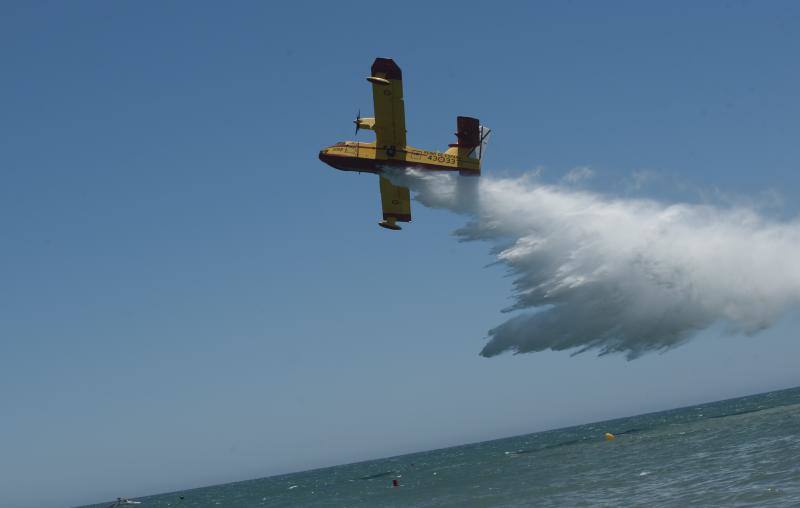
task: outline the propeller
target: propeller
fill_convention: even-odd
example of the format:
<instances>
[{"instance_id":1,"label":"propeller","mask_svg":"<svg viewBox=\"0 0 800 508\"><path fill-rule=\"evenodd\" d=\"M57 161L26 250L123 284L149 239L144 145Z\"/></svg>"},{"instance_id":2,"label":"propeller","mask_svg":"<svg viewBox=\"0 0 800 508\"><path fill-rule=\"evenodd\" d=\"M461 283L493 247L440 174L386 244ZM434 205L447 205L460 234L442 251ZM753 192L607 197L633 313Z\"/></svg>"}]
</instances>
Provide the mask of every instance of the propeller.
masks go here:
<instances>
[{"instance_id":1,"label":"propeller","mask_svg":"<svg viewBox=\"0 0 800 508\"><path fill-rule=\"evenodd\" d=\"M360 129L360 118L361 120L360 114L360 110L359 108L357 115L357 116L353 123L355 124L355 135L357 135L357 134Z\"/></svg>"}]
</instances>

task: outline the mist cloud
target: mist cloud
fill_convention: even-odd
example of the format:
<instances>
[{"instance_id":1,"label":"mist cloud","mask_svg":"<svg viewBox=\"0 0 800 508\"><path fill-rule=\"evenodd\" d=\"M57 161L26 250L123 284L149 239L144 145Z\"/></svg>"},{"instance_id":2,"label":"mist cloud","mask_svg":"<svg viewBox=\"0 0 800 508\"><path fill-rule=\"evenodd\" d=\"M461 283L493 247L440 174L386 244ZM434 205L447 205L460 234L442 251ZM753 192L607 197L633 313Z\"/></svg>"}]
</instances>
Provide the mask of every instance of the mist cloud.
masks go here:
<instances>
[{"instance_id":1,"label":"mist cloud","mask_svg":"<svg viewBox=\"0 0 800 508\"><path fill-rule=\"evenodd\" d=\"M503 310L513 317L488 332L489 340L480 354L489 357L508 351L522 353L549 350L599 350L599 354L622 353L631 359L647 352L672 348L690 339L696 332L722 322L730 333L753 334L769 326L800 301L800 221L771 221L750 207L671 204L645 199L621 199L559 185L545 185L530 177L510 179L488 177L468 178L409 170L392 178L412 188L418 201L430 207L447 209L471 217L470 223L455 232L460 239L490 241L497 261L507 266L513 275L513 305ZM592 175L582 170L579 179Z\"/></svg>"}]
</instances>

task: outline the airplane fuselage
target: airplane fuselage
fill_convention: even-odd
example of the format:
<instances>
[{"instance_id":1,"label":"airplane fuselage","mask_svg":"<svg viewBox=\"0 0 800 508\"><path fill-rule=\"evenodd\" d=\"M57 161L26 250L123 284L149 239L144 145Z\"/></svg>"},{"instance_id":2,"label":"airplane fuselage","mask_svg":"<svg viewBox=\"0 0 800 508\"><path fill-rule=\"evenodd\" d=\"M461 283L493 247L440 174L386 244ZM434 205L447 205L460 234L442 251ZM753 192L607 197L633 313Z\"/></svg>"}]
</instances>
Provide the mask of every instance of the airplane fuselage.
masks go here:
<instances>
[{"instance_id":1,"label":"airplane fuselage","mask_svg":"<svg viewBox=\"0 0 800 508\"><path fill-rule=\"evenodd\" d=\"M360 109L354 121L356 135L361 129L373 131L375 135L375 142L344 141L322 149L319 153L319 160L340 171L373 173L378 175L382 216L379 226L392 230L400 230L399 222L408 222L412 221L410 189L399 182L392 182L391 170L410 168L433 172L445 171L450 172L458 171L461 175L480 176L485 141L490 131L481 126L477 118L462 116L456 118L456 142L443 152L424 150L408 146L403 95L402 71L391 58L376 58L370 69L370 75L366 78L372 89L374 117L361 117Z\"/></svg>"},{"instance_id":2,"label":"airplane fuselage","mask_svg":"<svg viewBox=\"0 0 800 508\"><path fill-rule=\"evenodd\" d=\"M445 152L427 151L409 146L399 147L384 147L378 148L375 143L366 143L351 141L345 141L325 148L319 152L319 159L325 163L339 170L380 174L387 168L413 168L431 171L459 171L460 175L476 176L480 175L480 160L467 156L468 151L457 148L451 148Z\"/></svg>"}]
</instances>

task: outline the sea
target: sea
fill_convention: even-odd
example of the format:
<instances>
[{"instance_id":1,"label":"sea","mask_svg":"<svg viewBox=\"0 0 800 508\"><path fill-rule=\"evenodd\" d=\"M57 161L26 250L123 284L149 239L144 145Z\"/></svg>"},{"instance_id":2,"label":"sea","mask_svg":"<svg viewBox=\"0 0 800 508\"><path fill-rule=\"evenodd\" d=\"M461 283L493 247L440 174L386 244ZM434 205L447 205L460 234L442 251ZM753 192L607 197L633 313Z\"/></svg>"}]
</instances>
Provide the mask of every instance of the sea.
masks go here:
<instances>
[{"instance_id":1,"label":"sea","mask_svg":"<svg viewBox=\"0 0 800 508\"><path fill-rule=\"evenodd\" d=\"M171 507L451 507L713 506L800 507L800 388L779 391L467 445L228 484L136 498L142 508ZM112 500L91 507L108 507Z\"/></svg>"}]
</instances>

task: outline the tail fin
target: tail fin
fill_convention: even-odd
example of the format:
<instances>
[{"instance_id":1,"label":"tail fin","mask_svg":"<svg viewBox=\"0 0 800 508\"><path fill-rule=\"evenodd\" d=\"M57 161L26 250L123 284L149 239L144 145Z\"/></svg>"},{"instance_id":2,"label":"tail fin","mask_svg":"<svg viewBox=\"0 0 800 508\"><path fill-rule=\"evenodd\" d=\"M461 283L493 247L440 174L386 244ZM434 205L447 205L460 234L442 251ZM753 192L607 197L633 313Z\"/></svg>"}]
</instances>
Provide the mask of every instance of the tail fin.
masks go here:
<instances>
[{"instance_id":1,"label":"tail fin","mask_svg":"<svg viewBox=\"0 0 800 508\"><path fill-rule=\"evenodd\" d=\"M480 143L480 129L479 120L475 118L458 116L457 119L457 131L455 134L458 140L456 146L464 148L476 148Z\"/></svg>"},{"instance_id":2,"label":"tail fin","mask_svg":"<svg viewBox=\"0 0 800 508\"><path fill-rule=\"evenodd\" d=\"M455 134L458 140L457 143L449 145L451 147L456 147L461 151L466 151L469 157L481 159L491 130L481 125L477 118L459 116L457 119L457 131Z\"/></svg>"}]
</instances>

